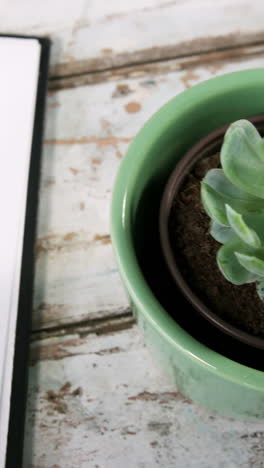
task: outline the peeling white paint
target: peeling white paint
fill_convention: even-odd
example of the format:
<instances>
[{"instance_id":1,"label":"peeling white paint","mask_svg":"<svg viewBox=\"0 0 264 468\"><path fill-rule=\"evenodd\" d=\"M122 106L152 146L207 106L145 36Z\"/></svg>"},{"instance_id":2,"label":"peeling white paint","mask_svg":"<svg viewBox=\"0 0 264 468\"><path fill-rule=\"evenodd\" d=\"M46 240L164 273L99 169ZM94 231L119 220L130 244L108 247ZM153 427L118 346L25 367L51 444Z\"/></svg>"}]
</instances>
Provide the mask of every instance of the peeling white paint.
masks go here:
<instances>
[{"instance_id":1,"label":"peeling white paint","mask_svg":"<svg viewBox=\"0 0 264 468\"><path fill-rule=\"evenodd\" d=\"M62 0L49 0L43 1L29 0L25 3L17 0L1 0L0 30L11 33L50 35L53 41L51 60L52 66L66 64L68 72L73 72L76 66L75 61L86 61L85 71L102 67L123 64L133 61L151 58L162 55L162 49L173 56L173 48L178 56L183 51L189 54L210 49L210 45L227 46L242 44L248 41L264 40L263 27L264 3L260 0L254 0L249 4L248 0L217 0L177 0L173 1L163 0L126 1L110 0L77 0L73 2L66 2ZM56 72L65 75L62 67Z\"/></svg>"},{"instance_id":2,"label":"peeling white paint","mask_svg":"<svg viewBox=\"0 0 264 468\"><path fill-rule=\"evenodd\" d=\"M166 379L156 367L143 343L138 330L135 326L133 329L106 336L82 338L79 344L77 338L69 337L71 345L67 345L67 337L61 340L65 347L73 356L58 360L42 360L30 368L30 380L24 466L45 467L59 466L65 468L110 467L180 468L261 467L264 455L264 423L247 423L225 419L210 413L185 399ZM64 395L60 390L68 381L71 385ZM50 341L36 344L43 348L51 346ZM79 395L75 396L71 393L79 388Z\"/></svg>"}]
</instances>

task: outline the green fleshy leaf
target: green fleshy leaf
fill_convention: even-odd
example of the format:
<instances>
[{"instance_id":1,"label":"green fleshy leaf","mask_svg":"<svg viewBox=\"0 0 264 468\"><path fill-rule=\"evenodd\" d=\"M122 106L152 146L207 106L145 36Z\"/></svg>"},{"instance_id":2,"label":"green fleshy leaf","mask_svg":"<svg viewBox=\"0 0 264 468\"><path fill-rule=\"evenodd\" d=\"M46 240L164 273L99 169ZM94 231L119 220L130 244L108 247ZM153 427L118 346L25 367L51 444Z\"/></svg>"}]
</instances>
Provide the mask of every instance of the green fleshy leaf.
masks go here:
<instances>
[{"instance_id":1,"label":"green fleshy leaf","mask_svg":"<svg viewBox=\"0 0 264 468\"><path fill-rule=\"evenodd\" d=\"M228 130L231 128L240 129L243 131L247 139L249 144L253 146L257 146L261 141L262 140L260 135L258 131L254 125L249 121L245 119L241 119L231 124Z\"/></svg>"},{"instance_id":2,"label":"green fleshy leaf","mask_svg":"<svg viewBox=\"0 0 264 468\"><path fill-rule=\"evenodd\" d=\"M242 252L246 255L252 254L252 248L245 244L237 237L235 237L222 246L219 250L217 254L217 263L220 270L225 278L232 283L236 285L241 285L247 283L255 282L259 277L258 275L251 272L242 266L237 257L235 252Z\"/></svg>"},{"instance_id":3,"label":"green fleshy leaf","mask_svg":"<svg viewBox=\"0 0 264 468\"><path fill-rule=\"evenodd\" d=\"M207 214L214 220L224 225L228 226L228 222L225 210L225 205L222 200L220 196L208 185L202 181L201 186L201 198L203 206Z\"/></svg>"},{"instance_id":4,"label":"green fleshy leaf","mask_svg":"<svg viewBox=\"0 0 264 468\"><path fill-rule=\"evenodd\" d=\"M258 197L252 195L240 189L230 182L230 181L226 176L223 169L217 168L208 171L203 180L207 184L219 194L224 197L235 200L236 203L240 203L243 210L243 207L246 211L250 210L255 207L256 203L263 211L263 200Z\"/></svg>"},{"instance_id":5,"label":"green fleshy leaf","mask_svg":"<svg viewBox=\"0 0 264 468\"><path fill-rule=\"evenodd\" d=\"M256 285L256 286L257 293L259 297L263 302L264 298L264 280L262 281L258 281Z\"/></svg>"},{"instance_id":6,"label":"green fleshy leaf","mask_svg":"<svg viewBox=\"0 0 264 468\"><path fill-rule=\"evenodd\" d=\"M233 230L229 227L223 225L214 220L211 221L210 229L210 233L213 238L220 243L224 244L234 237L235 237L235 234Z\"/></svg>"},{"instance_id":7,"label":"green fleshy leaf","mask_svg":"<svg viewBox=\"0 0 264 468\"><path fill-rule=\"evenodd\" d=\"M245 222L250 228L256 232L261 242L262 246L264 246L264 214L250 214L242 216L244 217Z\"/></svg>"},{"instance_id":8,"label":"green fleshy leaf","mask_svg":"<svg viewBox=\"0 0 264 468\"><path fill-rule=\"evenodd\" d=\"M250 272L255 275L259 276L264 277L264 261L252 255L248 255L240 252L235 252L235 256L236 256L240 264Z\"/></svg>"},{"instance_id":9,"label":"green fleshy leaf","mask_svg":"<svg viewBox=\"0 0 264 468\"><path fill-rule=\"evenodd\" d=\"M264 198L264 187L263 178L264 166L263 151L261 143L261 138L256 129L250 122L245 120L236 122L230 126L225 135L224 142L221 151L221 162L224 172L227 177L234 185L248 193L261 198Z\"/></svg>"},{"instance_id":10,"label":"green fleshy leaf","mask_svg":"<svg viewBox=\"0 0 264 468\"><path fill-rule=\"evenodd\" d=\"M259 248L261 246L261 242L256 232L247 225L240 214L236 212L233 208L226 204L226 212L228 221L230 225L233 230L241 239L245 243L250 245L255 248Z\"/></svg>"},{"instance_id":11,"label":"green fleshy leaf","mask_svg":"<svg viewBox=\"0 0 264 468\"><path fill-rule=\"evenodd\" d=\"M242 214L259 213L264 213L264 203L262 199L251 195L236 187L227 179L222 169L213 169L208 171L201 184L201 199L206 212L213 219L224 225L229 225L226 214L225 205L229 205L238 212Z\"/></svg>"},{"instance_id":12,"label":"green fleshy leaf","mask_svg":"<svg viewBox=\"0 0 264 468\"><path fill-rule=\"evenodd\" d=\"M263 137L259 143L258 143L257 147L259 152L261 156L261 158L264 162L264 140Z\"/></svg>"}]
</instances>

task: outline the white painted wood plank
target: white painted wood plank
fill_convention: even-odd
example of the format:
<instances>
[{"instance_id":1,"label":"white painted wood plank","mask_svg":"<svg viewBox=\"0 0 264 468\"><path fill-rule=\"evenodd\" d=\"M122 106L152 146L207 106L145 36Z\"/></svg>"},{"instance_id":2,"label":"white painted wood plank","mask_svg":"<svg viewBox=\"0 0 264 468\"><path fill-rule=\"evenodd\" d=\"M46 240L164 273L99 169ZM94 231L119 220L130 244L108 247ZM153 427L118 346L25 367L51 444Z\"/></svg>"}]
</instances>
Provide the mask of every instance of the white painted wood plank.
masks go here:
<instances>
[{"instance_id":1,"label":"white painted wood plank","mask_svg":"<svg viewBox=\"0 0 264 468\"><path fill-rule=\"evenodd\" d=\"M35 343L32 350L32 365L30 369L30 382L26 431L24 468L41 468L47 467L80 468L106 468L128 467L154 468L163 467L169 468L248 467L261 468L263 462L264 452L264 423L248 423L224 419L201 408L187 400L169 383L153 363L148 350L144 346L140 335L136 327L128 331L106 336L82 338L72 336Z\"/></svg>"},{"instance_id":2,"label":"white painted wood plank","mask_svg":"<svg viewBox=\"0 0 264 468\"><path fill-rule=\"evenodd\" d=\"M264 65L263 55L234 62L230 59L223 63L210 62L190 69L167 72L136 72L136 77L120 81L108 82L56 92L49 97L42 170L38 221L35 296L34 329L50 327L115 314L127 308L128 304L115 264L109 234L111 192L121 157L125 152L130 141L150 116L168 100L186 88L215 75L248 68L260 67Z\"/></svg>"},{"instance_id":3,"label":"white painted wood plank","mask_svg":"<svg viewBox=\"0 0 264 468\"><path fill-rule=\"evenodd\" d=\"M27 0L23 2L16 0L1 0L0 28L1 32L49 35L54 41L51 60L52 74L61 75L86 72L86 71L164 58L172 57L263 40L264 36L263 24L264 4L262 0L217 0L125 0L121 2L117 0L78 0L71 2L60 0Z\"/></svg>"}]
</instances>

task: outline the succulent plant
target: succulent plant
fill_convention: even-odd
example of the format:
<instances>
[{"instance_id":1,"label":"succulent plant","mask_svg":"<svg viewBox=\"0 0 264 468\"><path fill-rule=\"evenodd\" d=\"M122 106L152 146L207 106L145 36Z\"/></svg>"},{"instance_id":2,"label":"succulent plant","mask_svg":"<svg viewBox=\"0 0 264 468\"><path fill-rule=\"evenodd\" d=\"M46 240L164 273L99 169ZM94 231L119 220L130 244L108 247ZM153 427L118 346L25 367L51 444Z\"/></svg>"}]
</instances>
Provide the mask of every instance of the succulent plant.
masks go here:
<instances>
[{"instance_id":1,"label":"succulent plant","mask_svg":"<svg viewBox=\"0 0 264 468\"><path fill-rule=\"evenodd\" d=\"M217 254L217 263L221 272L228 281L236 285L255 282L259 297L264 301L264 141L254 126L248 120L240 120L230 125L225 135L220 154L222 168L209 170L202 181L201 186L201 199L205 210L211 219L210 232L213 238L223 244Z\"/></svg>"}]
</instances>

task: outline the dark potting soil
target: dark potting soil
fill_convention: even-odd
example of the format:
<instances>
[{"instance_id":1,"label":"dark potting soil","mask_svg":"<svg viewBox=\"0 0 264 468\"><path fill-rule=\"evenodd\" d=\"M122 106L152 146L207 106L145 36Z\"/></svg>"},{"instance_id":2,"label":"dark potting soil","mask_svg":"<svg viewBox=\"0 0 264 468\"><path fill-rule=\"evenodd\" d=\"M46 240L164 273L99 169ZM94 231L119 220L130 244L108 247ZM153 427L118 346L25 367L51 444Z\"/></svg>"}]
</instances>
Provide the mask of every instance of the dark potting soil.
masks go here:
<instances>
[{"instance_id":1,"label":"dark potting soil","mask_svg":"<svg viewBox=\"0 0 264 468\"><path fill-rule=\"evenodd\" d=\"M210 219L205 213L200 200L200 184L201 180L209 169L219 167L219 154L199 160L185 180L181 189L173 204L170 216L169 227L171 242L177 263L186 281L200 299L220 317L240 329L257 336L264 337L264 304L257 296L255 283L239 286L232 285L224 278L218 269L216 261L216 254L221 245L212 238L209 232Z\"/></svg>"}]
</instances>

